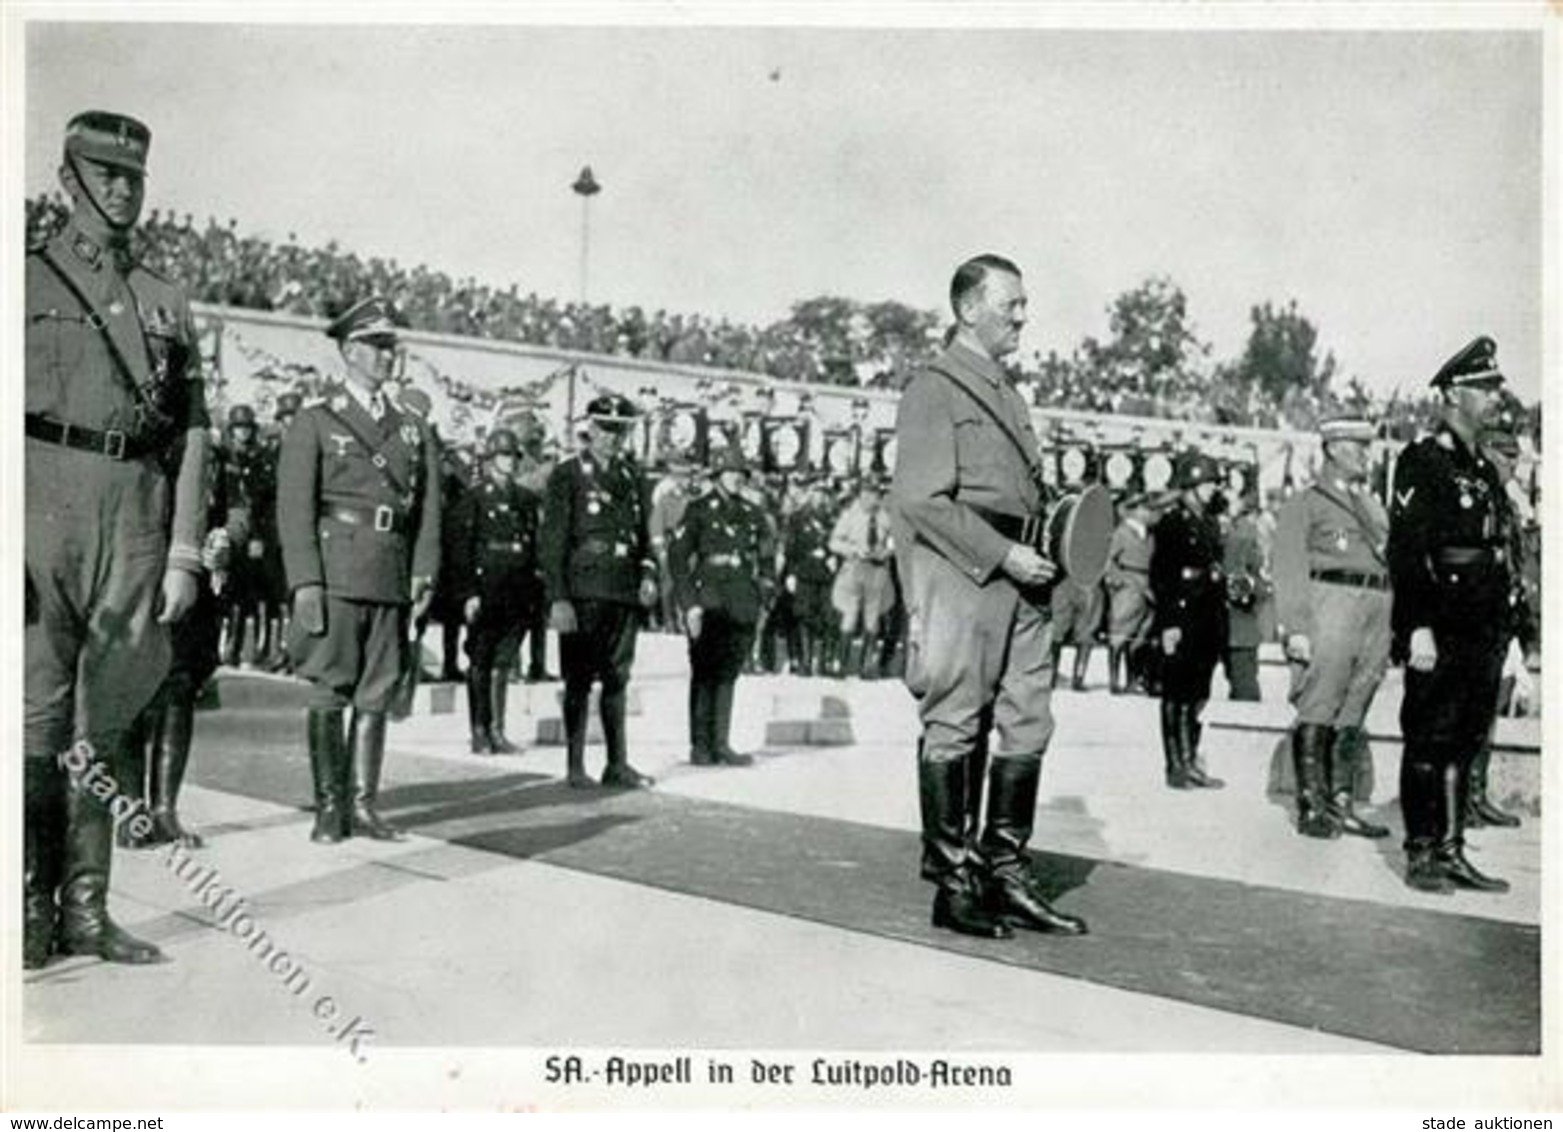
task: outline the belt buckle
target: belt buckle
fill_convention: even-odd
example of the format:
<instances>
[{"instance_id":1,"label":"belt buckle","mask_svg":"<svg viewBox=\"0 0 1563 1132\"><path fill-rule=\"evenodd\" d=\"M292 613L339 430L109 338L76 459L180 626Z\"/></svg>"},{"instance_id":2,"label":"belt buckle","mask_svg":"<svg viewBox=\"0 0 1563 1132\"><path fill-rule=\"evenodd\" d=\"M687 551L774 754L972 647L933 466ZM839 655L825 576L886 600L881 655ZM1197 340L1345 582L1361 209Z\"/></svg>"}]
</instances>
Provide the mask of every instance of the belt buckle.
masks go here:
<instances>
[{"instance_id":1,"label":"belt buckle","mask_svg":"<svg viewBox=\"0 0 1563 1132\"><path fill-rule=\"evenodd\" d=\"M391 507L387 505L377 505L374 511L373 529L377 532L391 532L394 527L394 513Z\"/></svg>"},{"instance_id":2,"label":"belt buckle","mask_svg":"<svg viewBox=\"0 0 1563 1132\"><path fill-rule=\"evenodd\" d=\"M103 450L105 454L112 458L121 460L125 458L126 434L119 430L108 430L104 435L104 441Z\"/></svg>"}]
</instances>

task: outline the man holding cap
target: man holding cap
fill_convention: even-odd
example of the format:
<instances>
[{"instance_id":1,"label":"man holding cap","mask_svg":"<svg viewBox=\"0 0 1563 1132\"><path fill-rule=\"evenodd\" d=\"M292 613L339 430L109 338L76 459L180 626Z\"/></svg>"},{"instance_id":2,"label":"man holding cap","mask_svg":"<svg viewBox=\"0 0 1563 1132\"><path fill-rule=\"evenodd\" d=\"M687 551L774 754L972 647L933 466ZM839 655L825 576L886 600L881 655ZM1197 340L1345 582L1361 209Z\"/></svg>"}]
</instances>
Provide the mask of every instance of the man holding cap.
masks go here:
<instances>
[{"instance_id":1,"label":"man holding cap","mask_svg":"<svg viewBox=\"0 0 1563 1132\"><path fill-rule=\"evenodd\" d=\"M1431 379L1442 403L1443 419L1435 433L1406 447L1396 463L1390 510L1388 560L1393 589L1392 658L1407 665L1400 720L1405 742L1401 775L1401 804L1406 825L1407 885L1419 890L1446 894L1456 888L1507 892L1508 882L1481 873L1464 855L1464 829L1471 763L1486 737L1495 712L1509 630L1510 565L1507 545L1508 503L1497 471L1478 449L1479 434L1501 407L1499 395L1503 382L1493 339L1481 335L1448 360Z\"/></svg>"},{"instance_id":2,"label":"man holding cap","mask_svg":"<svg viewBox=\"0 0 1563 1132\"><path fill-rule=\"evenodd\" d=\"M647 494L639 468L623 450L624 441L638 414L632 402L620 395L602 394L587 405L586 446L554 467L547 480L540 540L540 564L550 605L549 624L559 634L569 786L590 787L584 761L590 692L594 681L601 684L600 706L607 759L602 785L629 788L650 787L652 779L633 768L627 760L626 697L640 619L658 600L655 563L649 535Z\"/></svg>"},{"instance_id":3,"label":"man holding cap","mask_svg":"<svg viewBox=\"0 0 1563 1132\"><path fill-rule=\"evenodd\" d=\"M312 841L330 844L354 835L397 841L403 834L379 818L376 805L385 751L387 715L407 660L409 622L430 600L440 561L441 506L437 444L423 421L397 410L385 389L401 359L396 320L388 301L373 296L348 309L329 325L325 334L337 342L347 379L322 399L305 404L283 438L278 472L277 521L293 603L287 646L297 673L315 685L308 714L308 740L316 806ZM351 705L352 723L344 730L344 712Z\"/></svg>"},{"instance_id":4,"label":"man holding cap","mask_svg":"<svg viewBox=\"0 0 1563 1132\"><path fill-rule=\"evenodd\" d=\"M96 956L115 963L157 962L161 951L119 929L109 917L107 903L113 834L108 802L87 784L120 758L131 726L163 681L170 662L169 626L195 608L206 520L207 417L192 318L182 290L133 261L128 240L142 210L150 132L143 123L123 115L89 110L67 124L59 179L73 205L62 231L25 259L25 378L26 478L24 681L24 968L39 968L54 954Z\"/></svg>"},{"instance_id":5,"label":"man holding cap","mask_svg":"<svg viewBox=\"0 0 1563 1132\"><path fill-rule=\"evenodd\" d=\"M1334 838L1344 833L1376 839L1388 836L1388 828L1363 821L1354 811L1355 783L1372 772L1358 762L1370 757L1362 725L1389 663L1391 603L1385 549L1388 521L1385 509L1367 486L1376 429L1372 421L1343 415L1320 425L1324 462L1315 483L1288 499L1279 512L1273 560L1278 616L1292 673L1291 700L1297 712L1290 739L1296 783L1299 834L1315 838Z\"/></svg>"}]
</instances>

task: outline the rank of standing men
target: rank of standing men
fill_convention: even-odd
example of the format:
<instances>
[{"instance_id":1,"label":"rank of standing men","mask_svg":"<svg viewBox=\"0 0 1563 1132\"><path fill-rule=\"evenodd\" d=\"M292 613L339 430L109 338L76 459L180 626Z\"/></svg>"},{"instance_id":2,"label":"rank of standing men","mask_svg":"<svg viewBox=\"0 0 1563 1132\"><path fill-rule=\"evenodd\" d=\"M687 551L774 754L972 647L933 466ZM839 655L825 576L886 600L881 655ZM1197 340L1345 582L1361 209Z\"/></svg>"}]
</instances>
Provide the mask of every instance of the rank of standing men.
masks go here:
<instances>
[{"instance_id":1,"label":"rank of standing men","mask_svg":"<svg viewBox=\"0 0 1563 1132\"><path fill-rule=\"evenodd\" d=\"M1510 630L1511 590L1508 501L1497 470L1478 448L1479 433L1502 409L1499 392L1504 382L1493 339L1482 335L1451 357L1432 378L1444 415L1436 431L1403 449L1394 467L1387 557L1393 587L1392 658L1406 663L1405 690L1399 718L1405 741L1399 794L1406 828L1406 884L1419 890L1446 894L1456 888L1506 892L1508 882L1482 873L1466 858L1464 833L1472 761L1481 750L1493 721Z\"/></svg>"},{"instance_id":2,"label":"rank of standing men","mask_svg":"<svg viewBox=\"0 0 1563 1132\"><path fill-rule=\"evenodd\" d=\"M1342 416L1320 425L1325 460L1314 483L1288 500L1279 512L1273 557L1278 617L1291 670L1291 700L1297 713L1289 741L1296 785L1298 833L1311 838L1333 838L1345 833L1372 838L1388 837L1389 829L1360 819L1354 810L1358 780L1372 780L1363 722L1387 669L1390 646L1390 592L1386 558L1387 514L1366 484L1376 426L1364 419Z\"/></svg>"},{"instance_id":3,"label":"rank of standing men","mask_svg":"<svg viewBox=\"0 0 1563 1132\"><path fill-rule=\"evenodd\" d=\"M337 342L346 379L324 398L304 406L284 437L279 461L277 521L294 608L287 644L297 673L314 685L308 712L308 741L316 810L312 840L328 844L359 834L378 840L401 839L402 833L378 816L377 801L384 760L388 712L408 666L410 618L432 598L432 583L439 570L441 508L437 443L423 422L393 405L385 389L402 358L394 315L386 300L371 296L332 321L325 333Z\"/></svg>"},{"instance_id":4,"label":"rank of standing men","mask_svg":"<svg viewBox=\"0 0 1563 1132\"><path fill-rule=\"evenodd\" d=\"M92 110L73 117L66 127L59 180L71 200L70 218L55 238L26 256L25 382L26 482L24 677L24 968L40 968L55 955L92 955L114 963L157 963L162 951L118 928L107 912L113 836L113 776L135 720L164 680L170 661L169 627L192 611L198 598L206 517L207 419L191 315L182 290L134 261L129 238L143 206L150 130L124 115Z\"/></svg>"},{"instance_id":5,"label":"rank of standing men","mask_svg":"<svg viewBox=\"0 0 1563 1132\"><path fill-rule=\"evenodd\" d=\"M600 707L607 763L601 784L629 789L650 786L653 781L628 762L626 723L627 691L641 618L658 600L657 570L649 536L647 491L639 468L622 446L638 414L632 402L622 396L604 394L587 405L587 447L556 465L547 479L540 544L542 572L550 605L549 624L559 635L569 785L580 789L593 785L584 767L591 686L600 684Z\"/></svg>"},{"instance_id":6,"label":"rank of standing men","mask_svg":"<svg viewBox=\"0 0 1563 1132\"><path fill-rule=\"evenodd\" d=\"M761 613L770 599L770 581L774 542L765 513L741 493L745 473L744 454L734 445L720 453L715 487L686 506L667 555L689 645L691 672L689 698L690 761L696 765L750 766L753 757L733 751L729 741L737 679L752 645Z\"/></svg>"},{"instance_id":7,"label":"rank of standing men","mask_svg":"<svg viewBox=\"0 0 1563 1132\"><path fill-rule=\"evenodd\" d=\"M517 750L506 734L508 686L526 619L541 587L537 561L539 498L515 480L520 447L514 431L498 427L487 438L487 458L478 482L463 494L456 509L454 559L447 564L448 576L467 628L467 687L471 752L477 754L509 754Z\"/></svg>"}]
</instances>

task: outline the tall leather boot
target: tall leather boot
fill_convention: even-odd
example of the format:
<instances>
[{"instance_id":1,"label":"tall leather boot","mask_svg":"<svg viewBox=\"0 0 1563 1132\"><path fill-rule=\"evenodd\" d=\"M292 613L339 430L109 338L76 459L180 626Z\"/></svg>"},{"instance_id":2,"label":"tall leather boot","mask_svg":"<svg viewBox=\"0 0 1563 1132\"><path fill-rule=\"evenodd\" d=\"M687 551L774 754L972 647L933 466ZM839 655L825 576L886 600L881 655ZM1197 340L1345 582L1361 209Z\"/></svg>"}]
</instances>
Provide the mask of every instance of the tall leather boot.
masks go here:
<instances>
[{"instance_id":1,"label":"tall leather boot","mask_svg":"<svg viewBox=\"0 0 1563 1132\"><path fill-rule=\"evenodd\" d=\"M461 679L459 656L461 625L459 618L452 616L442 622L442 680L446 682L455 682Z\"/></svg>"},{"instance_id":2,"label":"tall leather boot","mask_svg":"<svg viewBox=\"0 0 1563 1132\"><path fill-rule=\"evenodd\" d=\"M880 648L878 634L866 632L861 636L857 669L860 678L866 680L876 680L880 678L881 669L879 652Z\"/></svg>"},{"instance_id":3,"label":"tall leather boot","mask_svg":"<svg viewBox=\"0 0 1563 1132\"><path fill-rule=\"evenodd\" d=\"M230 605L224 618L222 647L220 659L222 665L226 667L238 667L244 628L244 617L242 608L237 602Z\"/></svg>"},{"instance_id":4,"label":"tall leather boot","mask_svg":"<svg viewBox=\"0 0 1563 1132\"><path fill-rule=\"evenodd\" d=\"M1490 734L1480 746L1472 760L1469 778L1468 801L1466 808L1466 828L1478 828L1484 826L1515 828L1521 825L1520 818L1501 809L1491 801L1488 792L1488 776L1492 751Z\"/></svg>"},{"instance_id":5,"label":"tall leather boot","mask_svg":"<svg viewBox=\"0 0 1563 1132\"><path fill-rule=\"evenodd\" d=\"M164 962L166 957L156 945L131 935L113 922L107 909L113 844L113 818L107 805L92 793L82 777L68 772L65 777L64 829L64 853L59 894L59 920L55 943L59 954L96 956L110 963L145 964ZM102 740L97 750L116 751L119 740Z\"/></svg>"},{"instance_id":6,"label":"tall leather boot","mask_svg":"<svg viewBox=\"0 0 1563 1132\"><path fill-rule=\"evenodd\" d=\"M1061 660L1063 645L1055 642L1051 647L1051 677L1050 688L1056 689L1059 683L1061 668Z\"/></svg>"},{"instance_id":7,"label":"tall leather boot","mask_svg":"<svg viewBox=\"0 0 1563 1132\"><path fill-rule=\"evenodd\" d=\"M755 761L751 755L734 751L730 745L730 732L736 684L736 680L729 678L716 683L712 696L711 745L712 760L719 764L733 766L750 766Z\"/></svg>"},{"instance_id":8,"label":"tall leather boot","mask_svg":"<svg viewBox=\"0 0 1563 1132\"><path fill-rule=\"evenodd\" d=\"M1298 722L1293 728L1291 742L1297 789L1297 832L1307 838L1332 839L1340 836L1342 828L1328 804L1329 759L1334 737L1332 729L1322 725Z\"/></svg>"},{"instance_id":9,"label":"tall leather boot","mask_svg":"<svg viewBox=\"0 0 1563 1132\"><path fill-rule=\"evenodd\" d=\"M490 686L491 672L474 663L469 663L466 678L470 738L469 749L472 754L490 754L495 753L491 731L491 715L492 707Z\"/></svg>"},{"instance_id":10,"label":"tall leather boot","mask_svg":"<svg viewBox=\"0 0 1563 1132\"><path fill-rule=\"evenodd\" d=\"M54 950L57 917L56 898L63 858L64 784L65 771L50 759L24 758L24 801L23 966L25 970L39 969L47 963Z\"/></svg>"},{"instance_id":11,"label":"tall leather boot","mask_svg":"<svg viewBox=\"0 0 1563 1132\"><path fill-rule=\"evenodd\" d=\"M713 764L711 737L711 711L712 689L705 677L692 675L688 692L688 704L691 765L704 766Z\"/></svg>"},{"instance_id":12,"label":"tall leather boot","mask_svg":"<svg viewBox=\"0 0 1563 1132\"><path fill-rule=\"evenodd\" d=\"M985 896L972 873L968 843L968 808L969 770L966 759L932 761L922 758L919 752L919 787L922 822L922 876L938 885L931 917L934 926L962 934L993 939L1012 937L1013 929L990 913Z\"/></svg>"},{"instance_id":13,"label":"tall leather boot","mask_svg":"<svg viewBox=\"0 0 1563 1132\"><path fill-rule=\"evenodd\" d=\"M861 665L860 633L849 636L843 635L841 639L841 675L845 678L858 678L862 676Z\"/></svg>"},{"instance_id":14,"label":"tall leather boot","mask_svg":"<svg viewBox=\"0 0 1563 1132\"><path fill-rule=\"evenodd\" d=\"M1479 871L1464 855L1464 818L1469 780L1469 767L1456 763L1444 767L1443 794L1448 833L1438 846L1437 862L1445 877L1456 887L1485 892L1500 893L1509 891L1510 885L1506 880L1486 875Z\"/></svg>"},{"instance_id":15,"label":"tall leather boot","mask_svg":"<svg viewBox=\"0 0 1563 1132\"><path fill-rule=\"evenodd\" d=\"M989 873L988 893L990 910L1009 925L1051 934L1084 935L1088 928L1082 919L1056 911L1043 894L1032 869L1027 850L1033 826L1041 767L1041 758L1033 759L1007 758L993 760L989 772L987 825L979 844Z\"/></svg>"},{"instance_id":16,"label":"tall leather boot","mask_svg":"<svg viewBox=\"0 0 1563 1132\"><path fill-rule=\"evenodd\" d=\"M151 760L150 782L152 831L148 841L153 844L177 843L186 848L201 848L204 844L203 839L182 826L177 811L178 798L186 772L193 736L195 690L182 676L165 683L161 723L161 742L155 746Z\"/></svg>"},{"instance_id":17,"label":"tall leather boot","mask_svg":"<svg viewBox=\"0 0 1563 1132\"><path fill-rule=\"evenodd\" d=\"M308 715L308 741L315 805L315 820L310 840L319 843L338 843L350 834L347 800L342 787L347 745L343 730L344 714L342 708L310 708Z\"/></svg>"},{"instance_id":18,"label":"tall leather boot","mask_svg":"<svg viewBox=\"0 0 1563 1132\"><path fill-rule=\"evenodd\" d=\"M1181 714L1182 705L1175 701L1164 698L1160 700L1160 731L1164 756L1164 772L1166 785L1173 789L1184 790L1190 789L1192 785L1188 778L1182 745L1183 737Z\"/></svg>"},{"instance_id":19,"label":"tall leather boot","mask_svg":"<svg viewBox=\"0 0 1563 1132\"><path fill-rule=\"evenodd\" d=\"M595 781L585 773L585 747L587 728L587 716L590 700L590 685L566 681L562 704L563 720L566 733L567 753L567 782L571 788L588 788L596 785Z\"/></svg>"},{"instance_id":20,"label":"tall leather boot","mask_svg":"<svg viewBox=\"0 0 1563 1132\"><path fill-rule=\"evenodd\" d=\"M1088 643L1076 645L1071 686L1074 691L1086 691L1086 677L1093 647Z\"/></svg>"},{"instance_id":21,"label":"tall leather boot","mask_svg":"<svg viewBox=\"0 0 1563 1132\"><path fill-rule=\"evenodd\" d=\"M1126 674L1124 670L1125 650L1122 645L1109 645L1108 652L1109 678L1110 695L1122 695L1126 689Z\"/></svg>"},{"instance_id":22,"label":"tall leather boot","mask_svg":"<svg viewBox=\"0 0 1563 1132\"><path fill-rule=\"evenodd\" d=\"M1453 893L1454 886L1439 863L1437 851L1443 824L1443 782L1436 752L1423 741L1408 737L1403 752L1400 775L1400 799L1406 833L1404 847L1407 858L1405 879L1407 886L1420 891L1442 894Z\"/></svg>"},{"instance_id":23,"label":"tall leather boot","mask_svg":"<svg viewBox=\"0 0 1563 1132\"><path fill-rule=\"evenodd\" d=\"M352 770L353 780L351 821L352 833L383 841L398 841L406 839L403 832L381 819L376 810L385 752L387 717L385 712L369 712L354 708L355 719L352 731Z\"/></svg>"},{"instance_id":24,"label":"tall leather boot","mask_svg":"<svg viewBox=\"0 0 1563 1132\"><path fill-rule=\"evenodd\" d=\"M600 707L607 758L607 764L601 780L603 786L631 789L647 788L655 783L650 776L641 773L629 764L627 756L626 705L626 690L622 687L610 689L604 685L600 698Z\"/></svg>"},{"instance_id":25,"label":"tall leather boot","mask_svg":"<svg viewBox=\"0 0 1563 1132\"><path fill-rule=\"evenodd\" d=\"M1355 785L1357 773L1357 760L1367 749L1360 735L1360 729L1347 727L1334 730L1329 766L1330 795L1329 814L1342 833L1372 839L1382 839L1390 835L1389 827L1366 821L1355 812Z\"/></svg>"},{"instance_id":26,"label":"tall leather boot","mask_svg":"<svg viewBox=\"0 0 1563 1132\"><path fill-rule=\"evenodd\" d=\"M1182 703L1180 714L1185 773L1190 784L1198 788L1217 789L1224 788L1224 780L1208 774L1201 764L1199 756L1199 744L1203 729L1199 718L1203 703Z\"/></svg>"},{"instance_id":27,"label":"tall leather boot","mask_svg":"<svg viewBox=\"0 0 1563 1132\"><path fill-rule=\"evenodd\" d=\"M146 783L149 762L155 762L161 750L165 694L161 688L133 722L115 755L114 777L120 792L134 807L134 813L145 812L147 805ZM133 821L127 820L118 824L115 835L117 846L128 849L148 848L157 843L150 833L144 835L137 832Z\"/></svg>"},{"instance_id":28,"label":"tall leather boot","mask_svg":"<svg viewBox=\"0 0 1563 1132\"><path fill-rule=\"evenodd\" d=\"M490 674L489 691L490 704L488 733L490 750L496 754L514 754L519 750L508 738L506 732L506 721L510 672L502 668L494 668Z\"/></svg>"}]
</instances>

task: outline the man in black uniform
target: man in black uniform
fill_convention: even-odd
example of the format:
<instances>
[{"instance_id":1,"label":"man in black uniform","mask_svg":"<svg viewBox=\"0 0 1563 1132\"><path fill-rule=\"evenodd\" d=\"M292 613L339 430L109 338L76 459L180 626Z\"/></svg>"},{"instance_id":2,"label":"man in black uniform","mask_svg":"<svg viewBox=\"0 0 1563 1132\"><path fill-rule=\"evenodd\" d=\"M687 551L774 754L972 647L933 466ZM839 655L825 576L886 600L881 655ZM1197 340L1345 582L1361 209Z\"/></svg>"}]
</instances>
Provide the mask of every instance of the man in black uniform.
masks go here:
<instances>
[{"instance_id":1,"label":"man in black uniform","mask_svg":"<svg viewBox=\"0 0 1563 1132\"><path fill-rule=\"evenodd\" d=\"M226 447L222 459L222 495L227 504L227 529L232 555L228 572L226 632L223 661L230 666L262 660L271 654L270 630L275 629L268 606L266 566L269 545L274 544L275 466L258 440L254 410L247 404L236 404L229 412Z\"/></svg>"},{"instance_id":2,"label":"man in black uniform","mask_svg":"<svg viewBox=\"0 0 1563 1132\"><path fill-rule=\"evenodd\" d=\"M647 495L639 467L621 450L638 412L631 401L620 395L601 395L588 404L589 438L587 447L556 465L547 481L540 545L542 571L550 604L549 624L559 635L564 684L563 706L568 756L568 782L573 788L593 785L583 765L591 684L601 682L600 706L607 757L602 785L635 788L652 785L652 780L628 764L625 719L627 690L640 618L657 600L656 568L650 544Z\"/></svg>"},{"instance_id":3,"label":"man in black uniform","mask_svg":"<svg viewBox=\"0 0 1563 1132\"><path fill-rule=\"evenodd\" d=\"M731 446L718 455L718 476L713 490L688 504L673 537L668 560L689 641L690 670L689 713L692 764L750 766L753 757L733 751L729 741L736 682L755 636L756 627L769 596L774 540L764 511L743 496L744 457L739 447Z\"/></svg>"},{"instance_id":4,"label":"man in black uniform","mask_svg":"<svg viewBox=\"0 0 1563 1132\"><path fill-rule=\"evenodd\" d=\"M308 736L316 809L312 840L330 844L359 833L380 841L402 838L375 810L385 751L387 713L407 661L409 620L430 600L440 557L439 453L425 423L394 408L384 389L400 358L396 323L388 302L372 296L340 315L325 332L338 343L347 380L321 400L305 406L284 438L278 475L278 526L295 607L288 642L297 673L316 685L309 709ZM352 727L344 734L344 710L353 706Z\"/></svg>"},{"instance_id":5,"label":"man in black uniform","mask_svg":"<svg viewBox=\"0 0 1563 1132\"><path fill-rule=\"evenodd\" d=\"M806 484L803 502L788 518L784 526L783 584L790 597L792 635L789 639L789 655L792 660L794 674L820 675L826 670L833 648L836 619L831 603L831 591L838 563L829 550L829 541L835 518L829 511L829 502L823 481L815 478Z\"/></svg>"},{"instance_id":6,"label":"man in black uniform","mask_svg":"<svg viewBox=\"0 0 1563 1132\"><path fill-rule=\"evenodd\" d=\"M270 653L263 665L270 671L288 670L291 666L285 644L288 624L291 613L291 599L273 512L266 515L271 537L266 545L262 564L268 620L267 638L270 643ZM295 418L302 404L302 397L293 391L278 395L275 412L275 428L264 444L266 461L275 499L275 482L282 437Z\"/></svg>"},{"instance_id":7,"label":"man in black uniform","mask_svg":"<svg viewBox=\"0 0 1563 1132\"><path fill-rule=\"evenodd\" d=\"M488 434L486 463L481 480L463 496L458 511L456 548L449 575L467 627L467 685L472 754L509 754L517 751L506 735L505 721L510 670L516 657L526 611L536 601L541 585L537 572L538 497L514 480L520 448L515 432L501 427Z\"/></svg>"},{"instance_id":8,"label":"man in black uniform","mask_svg":"<svg viewBox=\"0 0 1563 1132\"><path fill-rule=\"evenodd\" d=\"M1209 697L1213 672L1227 641L1226 592L1222 567L1223 553L1219 523L1209 510L1219 486L1220 470L1213 458L1189 451L1178 461L1171 486L1180 493L1177 503L1157 522L1149 575L1156 608L1156 631L1162 653L1162 692L1160 721L1167 785L1175 789L1221 788L1225 782L1206 773L1199 759L1200 715Z\"/></svg>"},{"instance_id":9,"label":"man in black uniform","mask_svg":"<svg viewBox=\"0 0 1563 1132\"><path fill-rule=\"evenodd\" d=\"M24 969L42 967L53 954L93 955L114 963L151 963L164 958L158 948L125 932L110 919L107 903L113 842L113 774L134 721L162 682L169 665L168 627L188 614L197 601L204 534L208 424L192 319L183 290L133 261L128 240L142 208L150 131L139 120L90 110L67 124L59 178L73 205L64 229L25 259L25 379L24 880Z\"/></svg>"},{"instance_id":10,"label":"man in black uniform","mask_svg":"<svg viewBox=\"0 0 1563 1132\"><path fill-rule=\"evenodd\" d=\"M1408 446L1396 461L1391 501L1388 554L1392 583L1392 658L1407 666L1400 719L1405 742L1399 794L1406 827L1407 885L1418 890L1448 894L1456 887L1502 892L1508 882L1480 873L1464 855L1464 829L1471 763L1483 745L1493 719L1511 625L1507 498L1497 470L1477 449L1478 435L1502 406L1498 395L1503 383L1493 340L1483 335L1444 363L1431 381L1443 404L1443 419L1435 433Z\"/></svg>"}]
</instances>

